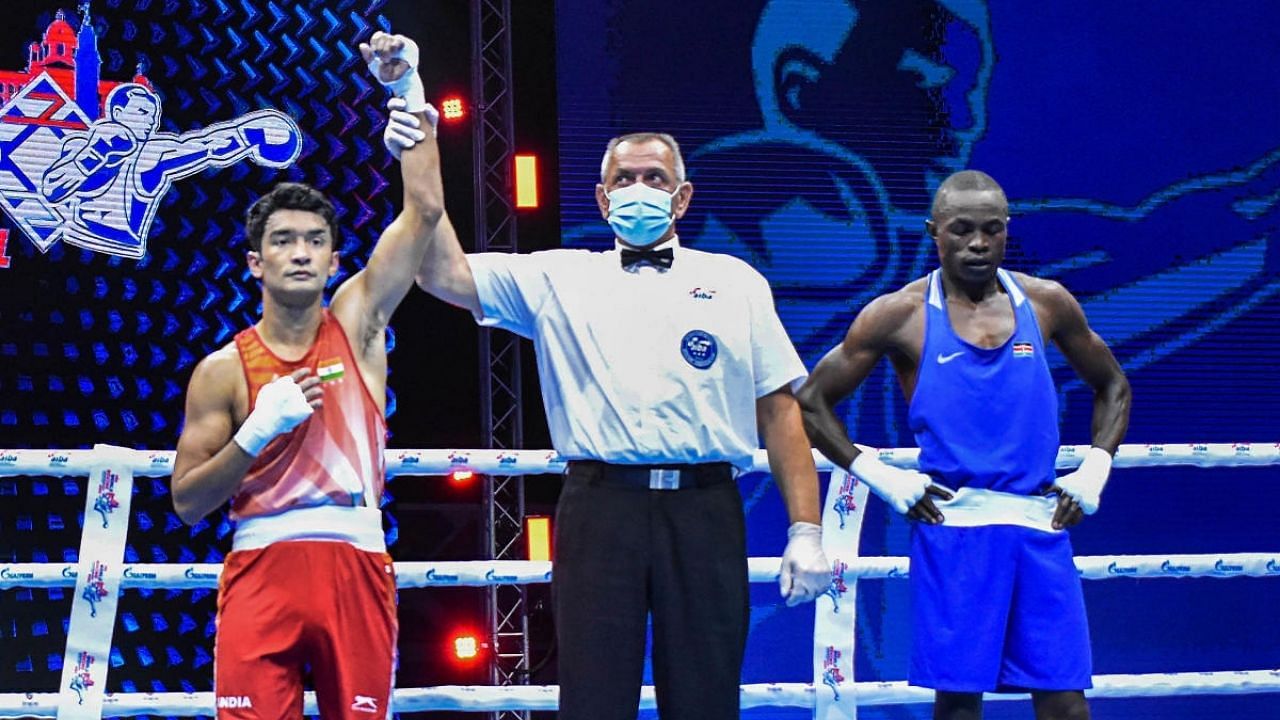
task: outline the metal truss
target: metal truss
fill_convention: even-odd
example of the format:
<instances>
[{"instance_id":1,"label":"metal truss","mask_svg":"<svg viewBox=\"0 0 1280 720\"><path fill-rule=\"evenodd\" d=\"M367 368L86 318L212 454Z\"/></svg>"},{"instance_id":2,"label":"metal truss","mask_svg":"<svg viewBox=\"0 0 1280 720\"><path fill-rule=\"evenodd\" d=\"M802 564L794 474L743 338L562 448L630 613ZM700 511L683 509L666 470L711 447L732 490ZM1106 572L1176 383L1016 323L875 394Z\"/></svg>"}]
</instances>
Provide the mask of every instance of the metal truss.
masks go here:
<instances>
[{"instance_id":1,"label":"metal truss","mask_svg":"<svg viewBox=\"0 0 1280 720\"><path fill-rule=\"evenodd\" d=\"M510 0L471 0L473 156L476 251L516 252L517 246L515 211L512 202L512 167L514 148L510 19ZM515 449L523 447L521 364L521 340L511 332L480 329L481 420L488 448ZM490 680L493 685L528 684L529 664L527 596L523 585L495 585L488 588L487 604L491 653ZM486 476L487 548L490 559L523 559L524 489L522 476ZM490 715L497 720L529 717L529 711L501 711Z\"/></svg>"}]
</instances>

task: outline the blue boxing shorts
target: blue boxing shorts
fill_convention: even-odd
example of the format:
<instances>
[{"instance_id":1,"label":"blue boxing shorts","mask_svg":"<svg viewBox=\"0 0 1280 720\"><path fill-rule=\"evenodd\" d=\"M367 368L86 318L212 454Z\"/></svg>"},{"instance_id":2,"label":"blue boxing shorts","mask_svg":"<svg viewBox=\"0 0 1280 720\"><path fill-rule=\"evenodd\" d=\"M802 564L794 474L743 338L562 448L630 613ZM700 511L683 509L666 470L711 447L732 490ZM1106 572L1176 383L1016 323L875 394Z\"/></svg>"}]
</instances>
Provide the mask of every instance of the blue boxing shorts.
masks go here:
<instances>
[{"instance_id":1,"label":"blue boxing shorts","mask_svg":"<svg viewBox=\"0 0 1280 720\"><path fill-rule=\"evenodd\" d=\"M1091 650L1082 590L1068 534L1012 525L961 527L913 523L909 577L913 607L913 640L908 684L951 692L1023 692L1035 690L1080 690L1092 687Z\"/></svg>"}]
</instances>

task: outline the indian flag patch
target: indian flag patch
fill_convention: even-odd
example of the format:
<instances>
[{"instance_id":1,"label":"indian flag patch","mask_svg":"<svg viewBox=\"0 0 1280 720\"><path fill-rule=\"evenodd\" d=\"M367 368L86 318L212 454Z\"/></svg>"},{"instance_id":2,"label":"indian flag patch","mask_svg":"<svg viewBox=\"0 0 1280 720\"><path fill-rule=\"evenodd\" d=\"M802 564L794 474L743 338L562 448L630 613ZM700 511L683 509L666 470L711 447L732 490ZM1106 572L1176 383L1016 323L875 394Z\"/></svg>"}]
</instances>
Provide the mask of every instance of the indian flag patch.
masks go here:
<instances>
[{"instance_id":1,"label":"indian flag patch","mask_svg":"<svg viewBox=\"0 0 1280 720\"><path fill-rule=\"evenodd\" d=\"M1013 344L1013 355L1015 358L1022 357L1032 357L1034 353L1034 349L1032 344L1027 342L1019 342Z\"/></svg>"},{"instance_id":2,"label":"indian flag patch","mask_svg":"<svg viewBox=\"0 0 1280 720\"><path fill-rule=\"evenodd\" d=\"M344 366L340 359L334 358L335 359L324 360L317 364L317 374L321 382L326 382L339 379L344 375Z\"/></svg>"}]
</instances>

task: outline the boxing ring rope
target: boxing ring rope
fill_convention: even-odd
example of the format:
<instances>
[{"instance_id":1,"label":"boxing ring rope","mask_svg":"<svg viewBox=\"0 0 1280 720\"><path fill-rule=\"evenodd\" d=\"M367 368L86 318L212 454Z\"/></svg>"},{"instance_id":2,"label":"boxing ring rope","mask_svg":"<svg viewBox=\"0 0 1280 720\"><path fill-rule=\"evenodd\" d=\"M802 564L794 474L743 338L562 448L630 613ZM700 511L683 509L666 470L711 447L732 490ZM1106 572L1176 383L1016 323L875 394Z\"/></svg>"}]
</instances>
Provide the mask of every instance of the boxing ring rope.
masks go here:
<instances>
[{"instance_id":1,"label":"boxing ring rope","mask_svg":"<svg viewBox=\"0 0 1280 720\"><path fill-rule=\"evenodd\" d=\"M1091 699L1157 697L1177 695L1230 695L1280 692L1280 670L1260 671L1200 672L1134 675L1095 675L1094 688L1085 692ZM439 686L428 688L396 689L393 694L394 712L453 711L491 712L509 710L554 711L558 706L558 686ZM108 694L104 700L104 717L126 717L149 715L189 717L214 714L213 692L167 692L155 693ZM741 709L761 707L813 708L817 690L804 682L741 685ZM899 682L858 682L853 686L858 706L916 704L933 702L933 691ZM0 717L54 717L59 693L0 694ZM657 707L653 686L642 688L640 709L652 710ZM304 715L319 714L314 692L304 693ZM990 694L988 700L1023 700L1025 696L1013 694Z\"/></svg>"},{"instance_id":2,"label":"boxing ring rope","mask_svg":"<svg viewBox=\"0 0 1280 720\"><path fill-rule=\"evenodd\" d=\"M1280 553L1228 553L1220 554L1083 556L1074 559L1082 579L1206 577L1219 578L1280 576ZM446 561L440 562L402 561L394 563L398 589L550 583L552 563L544 561ZM123 565L122 589L216 589L222 565L214 563L174 564L135 563ZM43 563L12 563L0 567L0 590L23 587L44 589L74 587L78 577L77 564ZM870 579L906 579L910 560L906 557L869 557L850 560L841 575L845 582ZM777 580L781 557L755 557L748 560L749 582L770 583Z\"/></svg>"},{"instance_id":3,"label":"boxing ring rope","mask_svg":"<svg viewBox=\"0 0 1280 720\"><path fill-rule=\"evenodd\" d=\"M387 475L439 475L460 470L503 475L539 474L559 474L565 471L566 461L553 451L522 450L392 449L385 451ZM1270 443L1222 443L1126 444L1119 447L1113 461L1113 468L1188 466L1207 468L1280 465L1280 442ZM0 477L28 475L55 476L87 476L93 467L95 450L24 449L20 450L0 450ZM129 468L136 477L156 477L171 475L174 451L134 450ZM889 464L915 469L919 450L914 448L879 449L879 458ZM1089 445L1061 446L1056 461L1057 469L1075 468ZM762 450L755 455L752 471L768 472L767 454ZM820 472L833 470L832 463L815 450L814 458Z\"/></svg>"},{"instance_id":4,"label":"boxing ring rope","mask_svg":"<svg viewBox=\"0 0 1280 720\"><path fill-rule=\"evenodd\" d=\"M1280 576L1280 552L1160 555L1117 555L1074 558L1082 578L1090 580L1125 578L1222 578ZM1280 692L1280 669L1095 676L1090 698L1121 698ZM390 450L385 453L388 475L437 475L459 470L508 475L562 473L566 463L553 451ZM500 710L555 710L558 702L557 686L442 686L394 690L395 712L442 710L488 712ZM1185 465L1208 468L1280 465L1280 443L1195 443L1155 445L1122 445L1113 462L1116 468ZM396 562L398 588L547 583L551 578L551 562L476 561L472 562ZM89 476L103 468L104 455L97 450L45 450L0 450L0 476ZM102 716L170 715L187 716L215 714L213 692L110 693L100 696ZM221 564L133 564L120 567L118 588L215 589ZM77 586L81 563L13 563L0 566L0 590L23 587L46 588ZM766 706L814 708L824 687L804 682L741 685L743 709ZM933 691L899 682L850 682L839 687L853 690L850 700L860 706L932 702ZM854 557L838 563L833 583L908 577L908 559L901 557ZM63 693L0 693L0 717L56 717ZM163 476L171 474L173 453L111 449L112 468L132 476ZM751 583L776 582L780 557L748 560ZM878 452L882 460L903 467L914 467L918 450L886 449ZM1075 467L1089 446L1062 446L1056 462L1059 469ZM652 686L642 689L641 709L657 707ZM755 459L753 471L768 471L767 458L762 451ZM305 694L305 713L317 713L314 693ZM833 470L830 463L815 453L820 470ZM991 700L1021 699L1021 695L996 695Z\"/></svg>"}]
</instances>

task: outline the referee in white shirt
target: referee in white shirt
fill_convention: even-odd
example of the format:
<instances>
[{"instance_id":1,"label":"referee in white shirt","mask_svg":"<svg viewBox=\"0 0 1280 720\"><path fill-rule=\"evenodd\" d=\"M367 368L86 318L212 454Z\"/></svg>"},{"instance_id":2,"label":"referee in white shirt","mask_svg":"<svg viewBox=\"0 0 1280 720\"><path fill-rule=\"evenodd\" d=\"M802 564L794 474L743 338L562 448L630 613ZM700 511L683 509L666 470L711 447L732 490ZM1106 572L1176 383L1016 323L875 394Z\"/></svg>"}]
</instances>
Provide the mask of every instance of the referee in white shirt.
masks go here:
<instances>
[{"instance_id":1,"label":"referee in white shirt","mask_svg":"<svg viewBox=\"0 0 1280 720\"><path fill-rule=\"evenodd\" d=\"M735 258L681 247L673 223L686 212L693 194L676 141L667 134L639 133L613 139L606 150L596 201L616 236L616 249L606 252L564 249L524 254L464 254L446 215L417 277L418 286L443 300L470 310L481 325L505 328L534 341L552 444L570 463L556 518L553 588L559 648L560 717L566 720L610 720L636 717L643 670L647 614L653 612L654 673L659 711L664 720L736 720L739 716L739 682L749 611L743 508L734 475L750 467L761 437L792 522L780 580L789 605L813 599L830 585L830 567L820 548L819 485L793 388L807 375L777 316L766 280L750 266Z\"/></svg>"}]
</instances>

